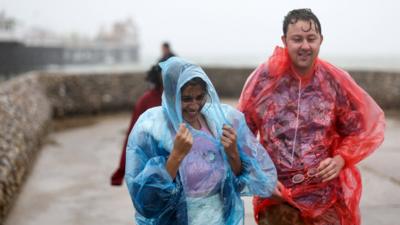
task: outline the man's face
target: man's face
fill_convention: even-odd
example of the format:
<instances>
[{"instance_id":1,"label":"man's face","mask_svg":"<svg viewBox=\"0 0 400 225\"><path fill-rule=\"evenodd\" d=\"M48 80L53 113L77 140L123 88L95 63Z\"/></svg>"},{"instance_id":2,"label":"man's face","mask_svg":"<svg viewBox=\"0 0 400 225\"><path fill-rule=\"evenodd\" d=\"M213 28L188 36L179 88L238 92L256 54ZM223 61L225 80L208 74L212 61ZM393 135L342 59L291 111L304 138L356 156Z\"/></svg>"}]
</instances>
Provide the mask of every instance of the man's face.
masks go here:
<instances>
[{"instance_id":1,"label":"man's face","mask_svg":"<svg viewBox=\"0 0 400 225\"><path fill-rule=\"evenodd\" d=\"M293 65L294 69L301 75L303 75L310 71L316 58L318 55L319 51L323 38L317 31L314 22L300 20L293 24L289 24L286 36L282 36L281 38L284 44L287 49Z\"/></svg>"}]
</instances>

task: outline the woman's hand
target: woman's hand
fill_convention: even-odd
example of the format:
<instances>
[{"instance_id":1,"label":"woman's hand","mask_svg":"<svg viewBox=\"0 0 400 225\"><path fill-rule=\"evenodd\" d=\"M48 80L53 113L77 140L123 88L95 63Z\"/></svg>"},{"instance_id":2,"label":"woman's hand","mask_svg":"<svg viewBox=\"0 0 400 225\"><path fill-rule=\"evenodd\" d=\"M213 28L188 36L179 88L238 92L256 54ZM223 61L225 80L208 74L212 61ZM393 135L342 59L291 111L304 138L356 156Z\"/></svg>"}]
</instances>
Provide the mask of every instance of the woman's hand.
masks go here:
<instances>
[{"instance_id":1,"label":"woman's hand","mask_svg":"<svg viewBox=\"0 0 400 225\"><path fill-rule=\"evenodd\" d=\"M344 159L339 155L337 155L332 158L328 158L320 162L318 169L319 172L315 175L318 177L322 178L322 182L324 182L337 178L345 164L345 163Z\"/></svg>"},{"instance_id":2,"label":"woman's hand","mask_svg":"<svg viewBox=\"0 0 400 225\"><path fill-rule=\"evenodd\" d=\"M191 148L193 144L193 138L190 131L189 130L183 122L180 126L178 131L175 137L173 149L167 161L166 168L168 172L174 180L174 178L175 178L180 165L185 156L189 153Z\"/></svg>"},{"instance_id":3,"label":"woman's hand","mask_svg":"<svg viewBox=\"0 0 400 225\"><path fill-rule=\"evenodd\" d=\"M186 125L182 123L179 128L178 132L175 137L174 145L173 150L171 154L173 154L177 157L183 159L189 152L193 144L193 138L190 131L189 130L186 126Z\"/></svg>"},{"instance_id":4,"label":"woman's hand","mask_svg":"<svg viewBox=\"0 0 400 225\"><path fill-rule=\"evenodd\" d=\"M241 162L237 147L237 137L236 132L233 128L226 125L224 125L222 129L223 129L223 132L221 138L221 142L223 145L226 153L228 157L229 162L235 175L238 175L241 171Z\"/></svg>"}]
</instances>

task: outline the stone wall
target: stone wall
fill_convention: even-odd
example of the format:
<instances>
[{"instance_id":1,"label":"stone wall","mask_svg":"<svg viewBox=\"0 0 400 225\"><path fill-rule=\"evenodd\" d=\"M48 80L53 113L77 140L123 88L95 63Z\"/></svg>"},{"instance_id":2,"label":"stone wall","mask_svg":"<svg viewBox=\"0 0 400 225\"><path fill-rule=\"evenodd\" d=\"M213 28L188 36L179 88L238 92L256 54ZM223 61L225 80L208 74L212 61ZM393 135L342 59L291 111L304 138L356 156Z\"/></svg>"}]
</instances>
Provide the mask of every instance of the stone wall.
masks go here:
<instances>
[{"instance_id":1,"label":"stone wall","mask_svg":"<svg viewBox=\"0 0 400 225\"><path fill-rule=\"evenodd\" d=\"M46 134L46 128L52 118L77 115L98 113L123 110L131 110L135 100L148 87L144 80L144 73L96 74L60 74L39 73L20 76L0 84L0 215L0 225L4 219L33 163L41 143ZM400 109L400 73L381 72L351 71L350 73L361 86L385 109ZM204 68L222 98L238 98L246 79L253 69L249 68L240 69L221 68Z\"/></svg>"},{"instance_id":2,"label":"stone wall","mask_svg":"<svg viewBox=\"0 0 400 225\"><path fill-rule=\"evenodd\" d=\"M218 93L220 97L237 98L239 97L242 90L244 84L247 78L251 73L253 69L248 68L226 69L228 68L221 69L223 68L204 68L205 71L210 78Z\"/></svg>"},{"instance_id":3,"label":"stone wall","mask_svg":"<svg viewBox=\"0 0 400 225\"><path fill-rule=\"evenodd\" d=\"M39 76L40 81L45 87L45 94L49 99L53 109L53 116L58 117L80 114L87 114L121 110L131 110L136 97L141 95L146 89L147 85L144 81L144 73L101 74L53 74L43 73Z\"/></svg>"},{"instance_id":4,"label":"stone wall","mask_svg":"<svg viewBox=\"0 0 400 225\"><path fill-rule=\"evenodd\" d=\"M3 224L4 219L12 204L22 184L32 165L39 147L40 143L46 132L46 128L51 119L51 105L44 93L41 85L38 81L38 75L25 75L0 84L0 190L0 224Z\"/></svg>"},{"instance_id":5,"label":"stone wall","mask_svg":"<svg viewBox=\"0 0 400 225\"><path fill-rule=\"evenodd\" d=\"M366 90L383 109L388 110L400 110L400 72L394 72L372 71L350 71L350 73L357 83Z\"/></svg>"}]
</instances>

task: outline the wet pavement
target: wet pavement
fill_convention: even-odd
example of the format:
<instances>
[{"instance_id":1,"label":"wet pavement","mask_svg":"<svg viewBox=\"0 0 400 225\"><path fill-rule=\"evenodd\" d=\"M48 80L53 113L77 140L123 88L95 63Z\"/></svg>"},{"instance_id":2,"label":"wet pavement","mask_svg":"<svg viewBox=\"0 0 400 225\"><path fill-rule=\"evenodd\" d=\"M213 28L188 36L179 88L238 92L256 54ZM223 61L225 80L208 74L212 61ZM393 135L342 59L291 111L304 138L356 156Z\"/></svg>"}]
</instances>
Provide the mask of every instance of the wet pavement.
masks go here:
<instances>
[{"instance_id":1,"label":"wet pavement","mask_svg":"<svg viewBox=\"0 0 400 225\"><path fill-rule=\"evenodd\" d=\"M134 211L126 186L116 187L110 186L110 176L118 164L125 131L127 129L130 117L128 113L123 114L105 115L59 121L55 122L54 131L50 134L38 157L29 177L22 190L5 224L10 225L44 225L48 224L67 225L85 225L134 224ZM383 145L372 155L361 163L359 167L362 173L364 186L361 204L362 220L364 225L388 225L399 224L400 206L400 150L400 113L388 113L386 135ZM251 198L244 198L246 209L245 213L246 219L245 224L255 224L252 213Z\"/></svg>"}]
</instances>

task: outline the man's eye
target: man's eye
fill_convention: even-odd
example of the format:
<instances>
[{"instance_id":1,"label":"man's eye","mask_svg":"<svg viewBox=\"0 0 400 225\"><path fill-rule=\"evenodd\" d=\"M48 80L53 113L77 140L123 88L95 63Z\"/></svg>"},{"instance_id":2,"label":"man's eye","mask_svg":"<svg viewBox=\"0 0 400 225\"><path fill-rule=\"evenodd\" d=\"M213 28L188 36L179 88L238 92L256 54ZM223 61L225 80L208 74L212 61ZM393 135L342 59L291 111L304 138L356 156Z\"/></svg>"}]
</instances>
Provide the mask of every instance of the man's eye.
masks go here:
<instances>
[{"instance_id":1,"label":"man's eye","mask_svg":"<svg viewBox=\"0 0 400 225\"><path fill-rule=\"evenodd\" d=\"M293 41L297 43L302 41L302 39L300 38L294 38Z\"/></svg>"}]
</instances>

